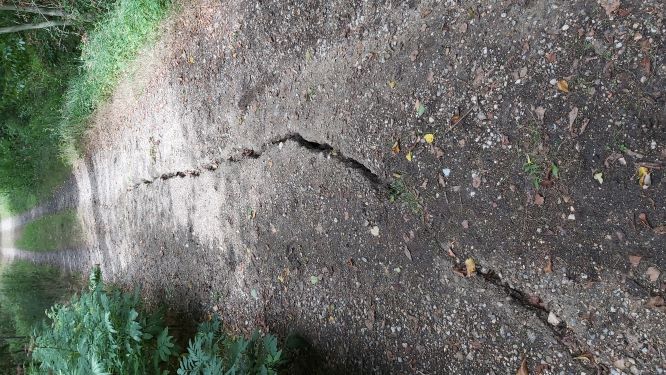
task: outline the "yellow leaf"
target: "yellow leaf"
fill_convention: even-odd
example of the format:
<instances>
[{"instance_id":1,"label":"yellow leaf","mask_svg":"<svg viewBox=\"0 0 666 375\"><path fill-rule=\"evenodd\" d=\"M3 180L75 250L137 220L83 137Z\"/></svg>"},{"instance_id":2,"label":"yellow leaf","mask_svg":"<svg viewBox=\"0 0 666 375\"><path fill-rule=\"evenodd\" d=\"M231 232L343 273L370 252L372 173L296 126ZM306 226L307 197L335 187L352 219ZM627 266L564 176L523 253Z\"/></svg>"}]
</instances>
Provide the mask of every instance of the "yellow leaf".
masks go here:
<instances>
[{"instance_id":1,"label":"yellow leaf","mask_svg":"<svg viewBox=\"0 0 666 375\"><path fill-rule=\"evenodd\" d=\"M424 135L424 139L428 144L432 144L434 141L434 134L430 133Z\"/></svg>"},{"instance_id":2,"label":"yellow leaf","mask_svg":"<svg viewBox=\"0 0 666 375\"><path fill-rule=\"evenodd\" d=\"M188 63L190 64L194 64L195 60L194 62L194 58L193 56L189 56Z\"/></svg>"},{"instance_id":3,"label":"yellow leaf","mask_svg":"<svg viewBox=\"0 0 666 375\"><path fill-rule=\"evenodd\" d=\"M603 172L598 172L594 174L594 179L598 181L600 183L598 184L603 184L604 179L603 178Z\"/></svg>"},{"instance_id":4,"label":"yellow leaf","mask_svg":"<svg viewBox=\"0 0 666 375\"><path fill-rule=\"evenodd\" d=\"M391 148L393 154L398 154L400 151L400 142L398 139L393 145Z\"/></svg>"},{"instance_id":5,"label":"yellow leaf","mask_svg":"<svg viewBox=\"0 0 666 375\"><path fill-rule=\"evenodd\" d=\"M397 86L397 82L394 80L389 80L388 82L388 86L392 89L393 89Z\"/></svg>"},{"instance_id":6,"label":"yellow leaf","mask_svg":"<svg viewBox=\"0 0 666 375\"><path fill-rule=\"evenodd\" d=\"M473 258L469 258L465 260L465 264L467 272L467 277L471 277L475 272L476 274L476 266L475 262Z\"/></svg>"},{"instance_id":7,"label":"yellow leaf","mask_svg":"<svg viewBox=\"0 0 666 375\"><path fill-rule=\"evenodd\" d=\"M557 86L558 90L563 92L568 93L569 91L569 86L567 81L563 79L564 80L560 80L557 82Z\"/></svg>"},{"instance_id":8,"label":"yellow leaf","mask_svg":"<svg viewBox=\"0 0 666 375\"><path fill-rule=\"evenodd\" d=\"M644 189L647 189L651 184L651 177L649 168L645 167L646 166L641 166L638 171L639 183Z\"/></svg>"},{"instance_id":9,"label":"yellow leaf","mask_svg":"<svg viewBox=\"0 0 666 375\"><path fill-rule=\"evenodd\" d=\"M406 155L406 159L411 162L413 159L413 155L412 151L409 151Z\"/></svg>"}]
</instances>

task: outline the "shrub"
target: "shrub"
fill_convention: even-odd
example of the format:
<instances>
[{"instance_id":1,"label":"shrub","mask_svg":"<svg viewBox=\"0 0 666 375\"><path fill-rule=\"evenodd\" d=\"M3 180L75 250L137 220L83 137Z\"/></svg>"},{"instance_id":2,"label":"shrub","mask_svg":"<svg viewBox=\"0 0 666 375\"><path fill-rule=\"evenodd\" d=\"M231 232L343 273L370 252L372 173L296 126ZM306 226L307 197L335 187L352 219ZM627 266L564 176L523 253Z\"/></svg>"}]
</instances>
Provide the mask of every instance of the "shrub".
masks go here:
<instances>
[{"instance_id":1,"label":"shrub","mask_svg":"<svg viewBox=\"0 0 666 375\"><path fill-rule=\"evenodd\" d=\"M189 342L187 355L180 359L180 366L177 373L181 375L249 374L257 374L266 375L277 374L277 368L284 363L282 359L282 351L277 349L277 337L270 335L262 336L256 331L249 340L239 337L234 338L223 334L220 328L221 324L219 319L215 318L211 321L200 324L194 340Z\"/></svg>"},{"instance_id":2,"label":"shrub","mask_svg":"<svg viewBox=\"0 0 666 375\"><path fill-rule=\"evenodd\" d=\"M35 330L32 357L44 373L67 374L137 374L160 373L160 365L168 361L169 357L176 354L172 340L167 328L163 326L161 314L146 314L141 311L139 293L123 293L118 290L107 292L101 279L101 273L98 267L91 273L89 290L78 297L74 297L69 304L53 306L46 314L52 323L43 325Z\"/></svg>"},{"instance_id":3,"label":"shrub","mask_svg":"<svg viewBox=\"0 0 666 375\"><path fill-rule=\"evenodd\" d=\"M124 293L116 289L108 291L101 279L101 271L97 268L91 273L88 291L76 296L67 304L53 306L47 314L51 324L44 323L34 331L32 342L33 371L50 374L119 374L168 374L168 367L178 352L168 329L163 323L163 310L153 314L146 314L141 307L139 293ZM278 349L276 336L254 333L250 339L229 336L223 333L220 320L216 318L200 324L194 339L189 342L187 353L181 355L177 374L182 375L256 375L266 375L277 374L280 367L285 364L282 351Z\"/></svg>"}]
</instances>

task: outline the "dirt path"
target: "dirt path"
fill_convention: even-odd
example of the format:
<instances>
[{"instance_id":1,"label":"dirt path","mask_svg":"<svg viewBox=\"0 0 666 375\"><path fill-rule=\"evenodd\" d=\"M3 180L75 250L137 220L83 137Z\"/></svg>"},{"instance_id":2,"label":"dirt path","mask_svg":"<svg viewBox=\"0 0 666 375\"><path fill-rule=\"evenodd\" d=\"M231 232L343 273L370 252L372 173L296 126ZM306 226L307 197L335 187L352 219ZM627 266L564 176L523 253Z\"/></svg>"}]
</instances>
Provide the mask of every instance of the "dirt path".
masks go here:
<instances>
[{"instance_id":1,"label":"dirt path","mask_svg":"<svg viewBox=\"0 0 666 375\"><path fill-rule=\"evenodd\" d=\"M658 227L666 222L663 169L666 153L666 124L663 3L624 1L610 18L597 3L578 1L524 1L486 4L447 2L252 2L203 0L188 6L165 28L162 40L140 60L139 69L120 86L110 103L99 112L89 138L88 155L76 165L72 189L78 193L77 208L87 230L89 253L75 260L82 270L98 262L113 281L142 286L147 293L186 311L218 311L232 329L249 330L257 326L282 334L295 330L310 339L319 353L324 371L343 373L514 373L524 355L532 371L662 373L666 362L663 304L666 239ZM642 190L634 176L641 164L650 166L652 185ZM464 278L467 258L475 259L477 273ZM71 253L64 252L62 262L71 264ZM434 144L424 141L432 132Z\"/></svg>"}]
</instances>

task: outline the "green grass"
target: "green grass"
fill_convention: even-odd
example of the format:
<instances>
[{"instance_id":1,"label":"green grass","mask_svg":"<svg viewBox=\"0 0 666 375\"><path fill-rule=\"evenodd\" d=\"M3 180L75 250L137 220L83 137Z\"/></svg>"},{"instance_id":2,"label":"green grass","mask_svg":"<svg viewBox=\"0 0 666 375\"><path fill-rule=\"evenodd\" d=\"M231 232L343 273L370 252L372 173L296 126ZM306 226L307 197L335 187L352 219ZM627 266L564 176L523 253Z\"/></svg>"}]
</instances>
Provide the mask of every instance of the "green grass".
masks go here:
<instances>
[{"instance_id":1,"label":"green grass","mask_svg":"<svg viewBox=\"0 0 666 375\"><path fill-rule=\"evenodd\" d=\"M53 4L63 6L71 12L86 15L85 19L94 22L82 22L62 33L55 29L0 35L0 216L10 216L25 211L48 199L56 188L63 184L70 172L70 162L81 154L79 146L91 115L112 93L121 77L128 71L140 49L156 37L159 23L165 19L171 7L171 0L53 0ZM6 16L9 12L0 12L0 17Z\"/></svg>"},{"instance_id":2,"label":"green grass","mask_svg":"<svg viewBox=\"0 0 666 375\"><path fill-rule=\"evenodd\" d=\"M68 150L77 149L91 114L110 96L122 74L126 72L131 63L141 48L156 36L159 23L167 16L170 5L170 0L118 0L116 5L96 28L89 33L87 42L82 45L82 69L80 74L72 80L65 95L64 117L60 123L59 130Z\"/></svg>"},{"instance_id":3,"label":"green grass","mask_svg":"<svg viewBox=\"0 0 666 375\"><path fill-rule=\"evenodd\" d=\"M69 210L67 211L45 216L26 225L23 229L15 244L17 248L33 251L49 251L70 248L74 248L82 244L82 229L75 211Z\"/></svg>"}]
</instances>

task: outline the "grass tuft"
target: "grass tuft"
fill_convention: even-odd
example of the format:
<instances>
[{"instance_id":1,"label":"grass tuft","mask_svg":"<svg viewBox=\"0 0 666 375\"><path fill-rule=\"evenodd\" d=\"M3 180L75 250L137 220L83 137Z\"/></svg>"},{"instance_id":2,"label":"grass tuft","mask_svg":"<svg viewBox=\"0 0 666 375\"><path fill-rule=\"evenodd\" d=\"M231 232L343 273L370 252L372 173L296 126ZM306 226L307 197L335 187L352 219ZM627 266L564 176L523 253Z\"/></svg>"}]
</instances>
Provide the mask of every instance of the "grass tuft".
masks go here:
<instances>
[{"instance_id":1,"label":"grass tuft","mask_svg":"<svg viewBox=\"0 0 666 375\"><path fill-rule=\"evenodd\" d=\"M72 80L66 92L63 115L59 128L60 134L65 143L65 149L77 146L85 131L87 122L92 113L110 96L120 78L141 48L156 36L159 23L167 16L170 5L170 0L119 0L110 13L88 34L87 41L82 44L82 65L80 74Z\"/></svg>"}]
</instances>

